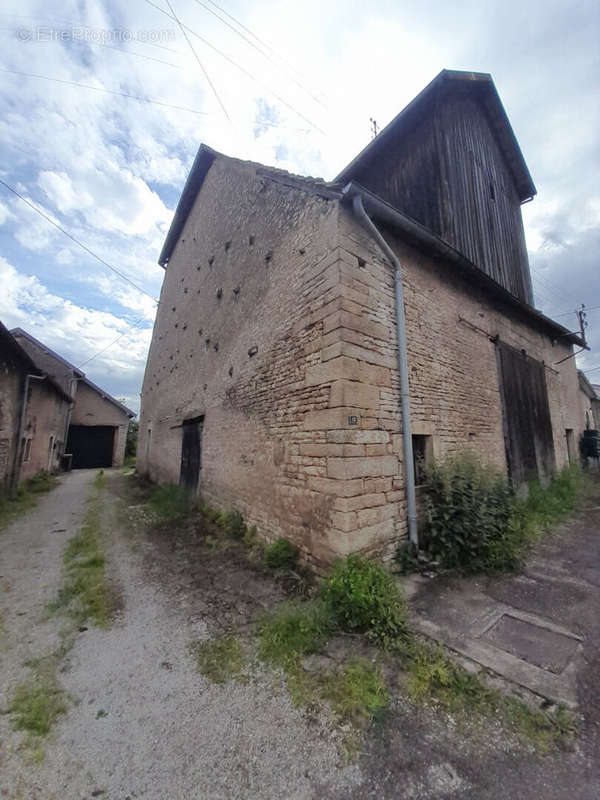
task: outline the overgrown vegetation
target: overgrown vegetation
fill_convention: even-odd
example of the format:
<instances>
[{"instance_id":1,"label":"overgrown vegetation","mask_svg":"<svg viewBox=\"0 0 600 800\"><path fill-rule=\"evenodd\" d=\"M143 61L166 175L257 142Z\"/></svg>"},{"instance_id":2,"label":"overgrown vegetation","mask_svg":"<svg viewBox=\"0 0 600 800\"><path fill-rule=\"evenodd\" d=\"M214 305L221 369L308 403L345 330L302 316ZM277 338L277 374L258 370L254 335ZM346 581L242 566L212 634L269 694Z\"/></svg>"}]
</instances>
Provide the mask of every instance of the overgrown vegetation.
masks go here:
<instances>
[{"instance_id":1,"label":"overgrown vegetation","mask_svg":"<svg viewBox=\"0 0 600 800\"><path fill-rule=\"evenodd\" d=\"M330 701L333 709L340 718L362 728L388 706L390 698L384 683L380 667L366 660L359 660L349 664L342 670L326 677L324 681L323 696Z\"/></svg>"},{"instance_id":2,"label":"overgrown vegetation","mask_svg":"<svg viewBox=\"0 0 600 800\"><path fill-rule=\"evenodd\" d=\"M198 670L213 682L221 685L233 679L240 679L245 665L244 653L237 637L232 634L225 634L204 642L197 642L192 645L192 650L196 658Z\"/></svg>"},{"instance_id":3,"label":"overgrown vegetation","mask_svg":"<svg viewBox=\"0 0 600 800\"><path fill-rule=\"evenodd\" d=\"M567 468L553 478L545 488L537 481L530 483L528 497L522 501L516 497L505 476L493 468L480 466L472 457L464 455L428 468L423 489L426 516L425 545L429 556L445 568L474 572L484 571L493 572L514 570L519 567L527 550L543 531L573 509L583 481L581 470L576 467ZM405 550L399 548L396 559L402 568L408 566Z\"/></svg>"},{"instance_id":4,"label":"overgrown vegetation","mask_svg":"<svg viewBox=\"0 0 600 800\"><path fill-rule=\"evenodd\" d=\"M273 569L290 570L294 570L297 565L299 557L299 549L286 538L280 538L264 549L264 561L267 567Z\"/></svg>"},{"instance_id":5,"label":"overgrown vegetation","mask_svg":"<svg viewBox=\"0 0 600 800\"><path fill-rule=\"evenodd\" d=\"M530 742L541 752L546 752L555 746L565 746L569 744L575 729L575 719L561 706L550 712L530 707L517 698L504 696L497 690L492 688L477 676L470 673L448 657L440 646L424 642L415 638L404 640L399 652L408 675L408 695L415 704L432 702L451 714L497 718L510 730L520 737Z\"/></svg>"},{"instance_id":6,"label":"overgrown vegetation","mask_svg":"<svg viewBox=\"0 0 600 800\"><path fill-rule=\"evenodd\" d=\"M153 487L150 494L150 505L159 517L166 519L177 519L186 515L190 509L190 497L187 491L182 487L176 484L167 484Z\"/></svg>"},{"instance_id":7,"label":"overgrown vegetation","mask_svg":"<svg viewBox=\"0 0 600 800\"><path fill-rule=\"evenodd\" d=\"M338 561L329 577L325 580L322 589L322 596L329 610L342 630L349 632L366 633L371 640L380 645L386 647L391 645L406 632L406 613L405 604L398 586L391 575L379 564L354 556L350 556L344 560Z\"/></svg>"},{"instance_id":8,"label":"overgrown vegetation","mask_svg":"<svg viewBox=\"0 0 600 800\"><path fill-rule=\"evenodd\" d=\"M259 631L259 650L261 658L266 661L285 668L298 664L300 657L319 651L327 641L327 637L336 629L335 621L325 603L319 600L283 604L263 623Z\"/></svg>"},{"instance_id":9,"label":"overgrown vegetation","mask_svg":"<svg viewBox=\"0 0 600 800\"><path fill-rule=\"evenodd\" d=\"M40 472L31 478L25 481L16 490L0 490L0 531L26 511L36 505L39 495L47 492L54 488L58 482L56 478L47 472Z\"/></svg>"},{"instance_id":10,"label":"overgrown vegetation","mask_svg":"<svg viewBox=\"0 0 600 800\"><path fill-rule=\"evenodd\" d=\"M13 695L11 704L12 724L15 729L24 731L33 736L41 737L47 734L59 716L67 711L64 692L52 674L43 674L35 676L29 681L18 686Z\"/></svg>"},{"instance_id":11,"label":"overgrown vegetation","mask_svg":"<svg viewBox=\"0 0 600 800\"><path fill-rule=\"evenodd\" d=\"M115 609L114 596L106 574L105 556L103 552L100 519L101 509L99 498L94 498L84 518L80 532L67 543L63 559L65 566L63 584L60 589L56 600L51 606L52 610L64 609L79 623L90 621L100 627L106 627L110 624ZM96 488L101 489L106 477L100 472L95 481Z\"/></svg>"}]
</instances>

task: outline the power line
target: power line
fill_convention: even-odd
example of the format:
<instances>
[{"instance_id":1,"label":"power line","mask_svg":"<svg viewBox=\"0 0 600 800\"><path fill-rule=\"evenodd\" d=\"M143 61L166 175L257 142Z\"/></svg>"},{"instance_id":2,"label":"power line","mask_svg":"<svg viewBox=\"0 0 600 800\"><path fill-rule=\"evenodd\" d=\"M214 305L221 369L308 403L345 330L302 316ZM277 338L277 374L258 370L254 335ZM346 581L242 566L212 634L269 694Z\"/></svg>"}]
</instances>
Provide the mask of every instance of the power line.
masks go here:
<instances>
[{"instance_id":1,"label":"power line","mask_svg":"<svg viewBox=\"0 0 600 800\"><path fill-rule=\"evenodd\" d=\"M271 57L246 36L235 28L218 14L211 9L201 0L196 0L197 3L214 16L252 47L271 63L275 66L280 66L275 63ZM232 15L215 3L209 0L213 6L217 8L251 36L264 48L269 50L290 70L295 71L292 67L267 44L264 42ZM291 80L304 91L316 102L322 106L325 107L321 100L316 96L305 86L291 75Z\"/></svg>"},{"instance_id":2,"label":"power line","mask_svg":"<svg viewBox=\"0 0 600 800\"><path fill-rule=\"evenodd\" d=\"M79 369L86 365L96 358L104 353L113 346L125 336L130 333L132 329L137 327L141 322L148 318L145 315L140 318L114 340L102 349L97 352L89 358L80 364L78 368Z\"/></svg>"},{"instance_id":3,"label":"power line","mask_svg":"<svg viewBox=\"0 0 600 800\"><path fill-rule=\"evenodd\" d=\"M532 267L533 272L537 275L538 279L547 285L548 289L552 291L552 293L556 292L558 297L559 295L562 298L566 295L571 297L575 299L574 295L570 292L548 280L544 275L542 275L541 271L534 267Z\"/></svg>"},{"instance_id":4,"label":"power line","mask_svg":"<svg viewBox=\"0 0 600 800\"><path fill-rule=\"evenodd\" d=\"M19 198L27 205L81 248L136 289L151 298L157 305L159 301L131 280L127 276L97 254L62 227L34 205L15 189L0 178L0 184L2 185Z\"/></svg>"},{"instance_id":5,"label":"power line","mask_svg":"<svg viewBox=\"0 0 600 800\"><path fill-rule=\"evenodd\" d=\"M221 108L228 122L231 123L231 120L225 107L210 77L191 42L182 24L176 14L169 0L165 0L170 10L173 17L177 23L192 52Z\"/></svg>"},{"instance_id":6,"label":"power line","mask_svg":"<svg viewBox=\"0 0 600 800\"><path fill-rule=\"evenodd\" d=\"M592 368L587 370L583 370L584 374L588 374L595 371L600 370L600 366L596 366Z\"/></svg>"},{"instance_id":7,"label":"power line","mask_svg":"<svg viewBox=\"0 0 600 800\"><path fill-rule=\"evenodd\" d=\"M185 24L183 27L190 33L219 55L229 63L276 98L280 103L289 109L313 128L322 134L327 136L326 132L293 106L285 100L271 88L258 79L249 71L212 44L206 39ZM153 2L153 0L144 0L158 11L171 19L175 19L169 13ZM273 123L256 123L273 126Z\"/></svg>"},{"instance_id":8,"label":"power line","mask_svg":"<svg viewBox=\"0 0 600 800\"><path fill-rule=\"evenodd\" d=\"M82 84L67 80L43 75L1 68L0 72L17 75L41 79L86 89L103 92L123 97L134 100L195 114L206 116L207 112L201 111L194 109L174 105L155 100L108 89L104 87L100 87Z\"/></svg>"}]
</instances>

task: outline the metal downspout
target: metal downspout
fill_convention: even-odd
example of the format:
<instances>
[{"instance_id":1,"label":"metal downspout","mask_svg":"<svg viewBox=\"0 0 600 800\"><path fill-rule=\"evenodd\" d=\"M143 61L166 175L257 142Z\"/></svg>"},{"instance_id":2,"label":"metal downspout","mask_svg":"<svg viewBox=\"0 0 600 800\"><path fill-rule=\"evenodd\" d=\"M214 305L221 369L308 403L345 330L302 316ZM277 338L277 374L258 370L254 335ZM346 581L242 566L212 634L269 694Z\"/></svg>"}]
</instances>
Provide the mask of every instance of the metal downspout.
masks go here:
<instances>
[{"instance_id":1,"label":"metal downspout","mask_svg":"<svg viewBox=\"0 0 600 800\"><path fill-rule=\"evenodd\" d=\"M352 197L353 209L357 217L379 245L394 266L395 290L395 304L397 328L397 355L400 386L403 438L404 469L407 501L407 512L409 539L418 550L418 543L415 481L410 410L410 396L408 376L408 365L406 341L402 269L400 261L371 219L365 209L360 194L356 194Z\"/></svg>"}]
</instances>

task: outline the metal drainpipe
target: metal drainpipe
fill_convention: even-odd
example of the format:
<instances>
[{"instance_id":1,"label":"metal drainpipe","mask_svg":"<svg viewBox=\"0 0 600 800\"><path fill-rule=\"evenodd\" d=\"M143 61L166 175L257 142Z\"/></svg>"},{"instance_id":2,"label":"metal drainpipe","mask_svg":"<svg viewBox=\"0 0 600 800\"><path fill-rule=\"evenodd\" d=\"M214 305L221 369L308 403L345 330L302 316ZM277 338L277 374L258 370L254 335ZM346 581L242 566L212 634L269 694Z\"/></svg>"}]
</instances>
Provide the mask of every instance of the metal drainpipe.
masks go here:
<instances>
[{"instance_id":1,"label":"metal drainpipe","mask_svg":"<svg viewBox=\"0 0 600 800\"><path fill-rule=\"evenodd\" d=\"M13 488L18 486L22 466L22 462L24 454L24 446L22 442L25 424L26 414L28 402L28 392L31 379L45 381L46 375L38 376L40 375L26 374L25 381L18 432L15 465L12 482Z\"/></svg>"},{"instance_id":2,"label":"metal drainpipe","mask_svg":"<svg viewBox=\"0 0 600 800\"><path fill-rule=\"evenodd\" d=\"M352 200L354 212L364 226L369 232L393 264L395 281L395 302L397 329L397 354L401 399L403 434L404 469L406 490L409 539L417 550L419 545L417 527L416 497L410 410L410 396L408 376L408 365L406 341L402 269L401 263L365 210L360 194L354 194Z\"/></svg>"}]
</instances>

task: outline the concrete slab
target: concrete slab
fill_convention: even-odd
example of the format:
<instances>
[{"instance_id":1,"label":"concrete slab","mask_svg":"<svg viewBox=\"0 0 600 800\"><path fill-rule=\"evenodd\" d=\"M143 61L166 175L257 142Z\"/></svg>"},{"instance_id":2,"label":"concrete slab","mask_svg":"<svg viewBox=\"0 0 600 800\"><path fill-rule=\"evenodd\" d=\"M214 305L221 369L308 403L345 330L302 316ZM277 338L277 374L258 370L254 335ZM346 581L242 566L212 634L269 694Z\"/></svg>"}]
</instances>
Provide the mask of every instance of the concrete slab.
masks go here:
<instances>
[{"instance_id":1,"label":"concrete slab","mask_svg":"<svg viewBox=\"0 0 600 800\"><path fill-rule=\"evenodd\" d=\"M493 645L534 665L560 675L575 655L578 644L577 639L531 623L522 620L510 614L504 614L484 633L484 638Z\"/></svg>"}]
</instances>

